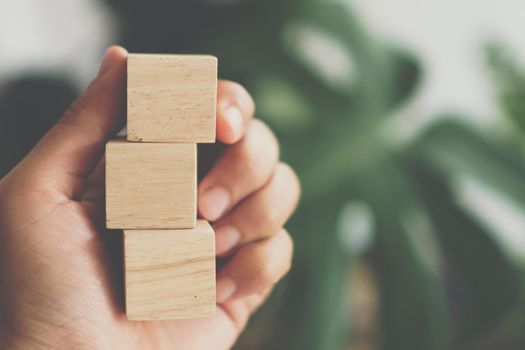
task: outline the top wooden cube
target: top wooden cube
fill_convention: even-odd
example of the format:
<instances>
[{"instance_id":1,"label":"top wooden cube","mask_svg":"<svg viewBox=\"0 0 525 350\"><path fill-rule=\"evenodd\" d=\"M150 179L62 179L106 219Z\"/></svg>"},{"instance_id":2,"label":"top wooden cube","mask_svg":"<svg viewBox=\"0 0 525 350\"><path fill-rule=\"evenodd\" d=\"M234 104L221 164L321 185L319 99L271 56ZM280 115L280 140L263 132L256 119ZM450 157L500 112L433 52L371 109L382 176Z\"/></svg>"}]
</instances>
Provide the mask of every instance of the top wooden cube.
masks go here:
<instances>
[{"instance_id":1,"label":"top wooden cube","mask_svg":"<svg viewBox=\"0 0 525 350\"><path fill-rule=\"evenodd\" d=\"M174 55L130 54L128 58L127 103L128 141L145 142L194 143L210 143L215 142L215 130L217 83L217 60L214 56L194 55Z\"/></svg>"}]
</instances>

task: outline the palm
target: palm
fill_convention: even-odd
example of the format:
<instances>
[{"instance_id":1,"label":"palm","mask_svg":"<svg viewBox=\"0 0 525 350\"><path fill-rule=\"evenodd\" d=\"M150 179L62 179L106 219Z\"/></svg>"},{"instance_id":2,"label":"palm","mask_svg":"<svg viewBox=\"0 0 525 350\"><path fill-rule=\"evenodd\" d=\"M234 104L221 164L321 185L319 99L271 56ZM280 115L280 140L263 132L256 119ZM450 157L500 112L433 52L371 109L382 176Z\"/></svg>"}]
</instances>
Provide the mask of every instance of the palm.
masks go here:
<instances>
[{"instance_id":1,"label":"palm","mask_svg":"<svg viewBox=\"0 0 525 350\"><path fill-rule=\"evenodd\" d=\"M242 330L251 313L263 300L263 296L255 296L245 299L218 305L216 314L212 317L190 320L143 322L128 321L122 314L122 296L120 274L111 274L110 270L106 269L102 291L104 294L95 299L99 300L105 296L110 296L108 303L112 312L97 310L101 314L106 313L105 320L108 328L116 328L117 332L112 332L117 336L116 340L129 339L140 349L151 348L156 349L169 348L173 343L183 349L209 349L209 344L215 344L219 348L231 346ZM93 261L90 265L110 264L114 266L121 266L122 252L118 250L122 245L118 234L95 229L91 227L84 227L93 239L94 244L105 249L92 249L90 255ZM90 202L83 202L79 205L83 207L82 213L95 213L95 217L85 217L81 214L78 219L79 223L97 219L102 210L101 206ZM97 188L88 188L88 192L96 192ZM85 276L97 276L93 273L89 273ZM86 283L93 283L93 281L82 281ZM105 304L97 303L98 307ZM124 332L124 338L120 337Z\"/></svg>"},{"instance_id":2,"label":"palm","mask_svg":"<svg viewBox=\"0 0 525 350\"><path fill-rule=\"evenodd\" d=\"M88 200L77 201L64 198L60 193L43 193L27 187L22 196L8 199L10 204L3 212L6 216L23 219L26 224L14 221L2 220L1 232L12 232L16 226L25 228L3 244L0 253L4 260L2 266L16 266L20 268L4 271L6 280L11 281L5 295L16 296L15 300L10 300L9 308L20 310L19 306L33 304L46 319L46 324L38 326L54 333L56 325L86 339L100 337L100 329L105 330L105 340L112 344L122 344L123 339L129 341L129 345L122 348L146 348L163 349L175 344L185 349L207 349L211 343L222 349L231 346L243 327L253 309L262 301L262 297L256 296L220 305L215 315L208 318L192 320L145 322L131 322L124 317L121 266L122 257L121 246L121 234L103 229L103 207ZM89 186L82 193L95 193L95 189ZM16 318L26 319L23 314L17 313ZM31 276L31 283L27 283L27 276ZM35 240L38 236L46 239Z\"/></svg>"}]
</instances>

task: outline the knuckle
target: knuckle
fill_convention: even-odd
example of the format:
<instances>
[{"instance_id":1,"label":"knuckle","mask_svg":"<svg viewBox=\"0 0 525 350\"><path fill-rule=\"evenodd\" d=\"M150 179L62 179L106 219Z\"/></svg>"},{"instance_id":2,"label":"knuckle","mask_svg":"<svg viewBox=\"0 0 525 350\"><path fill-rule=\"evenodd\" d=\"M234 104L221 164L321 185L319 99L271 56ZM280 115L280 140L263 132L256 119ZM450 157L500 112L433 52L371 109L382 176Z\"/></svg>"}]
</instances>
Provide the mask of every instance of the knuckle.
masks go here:
<instances>
[{"instance_id":1,"label":"knuckle","mask_svg":"<svg viewBox=\"0 0 525 350\"><path fill-rule=\"evenodd\" d=\"M262 232L274 232L281 226L282 216L282 210L275 205L269 204L264 206L265 209L261 212L261 216L259 218L258 227L260 227Z\"/></svg>"},{"instance_id":2,"label":"knuckle","mask_svg":"<svg viewBox=\"0 0 525 350\"><path fill-rule=\"evenodd\" d=\"M59 123L76 124L77 122L78 116L82 115L87 109L88 111L89 102L84 94L78 97L67 109L64 115L64 117L59 120Z\"/></svg>"},{"instance_id":3,"label":"knuckle","mask_svg":"<svg viewBox=\"0 0 525 350\"><path fill-rule=\"evenodd\" d=\"M246 139L250 142L257 145L258 150L260 150L260 153L264 155L273 161L277 161L279 159L280 153L279 143L275 135L267 125L259 119L253 119L250 123L246 135Z\"/></svg>"},{"instance_id":4,"label":"knuckle","mask_svg":"<svg viewBox=\"0 0 525 350\"><path fill-rule=\"evenodd\" d=\"M273 164L278 160L278 150L277 143L273 140L268 141L268 137L261 137L261 134L257 135L259 126L255 123L250 126L249 131L243 141L236 150L237 164L243 168L242 171L248 175L250 179L262 185L262 182L266 182L270 174L269 170L273 169Z\"/></svg>"},{"instance_id":5,"label":"knuckle","mask_svg":"<svg viewBox=\"0 0 525 350\"><path fill-rule=\"evenodd\" d=\"M239 146L241 147L236 148L237 152L236 151L236 156L239 160L239 162L248 163L253 162L257 160L258 156L261 152L263 150L259 142L248 135L243 140L243 142Z\"/></svg>"},{"instance_id":6,"label":"knuckle","mask_svg":"<svg viewBox=\"0 0 525 350\"><path fill-rule=\"evenodd\" d=\"M270 259L269 255L264 252L258 252L256 257L257 263L258 268L253 275L254 283L260 286L269 286L275 284L279 279L278 266L274 259Z\"/></svg>"},{"instance_id":7,"label":"knuckle","mask_svg":"<svg viewBox=\"0 0 525 350\"><path fill-rule=\"evenodd\" d=\"M86 109L86 104L83 97L80 97L68 107L64 114L57 122L54 126L55 130L59 130L62 131L81 127L80 119L82 115Z\"/></svg>"},{"instance_id":8,"label":"knuckle","mask_svg":"<svg viewBox=\"0 0 525 350\"><path fill-rule=\"evenodd\" d=\"M261 190L252 204L252 208L257 208L257 210L252 210L252 215L242 220L250 219L246 225L253 228L257 228L252 236L261 237L268 237L270 233L278 232L297 206L299 195L299 183L293 170L287 165L283 163L279 163L276 168L270 181ZM290 187L294 188L290 192Z\"/></svg>"},{"instance_id":9,"label":"knuckle","mask_svg":"<svg viewBox=\"0 0 525 350\"><path fill-rule=\"evenodd\" d=\"M265 238L270 236L279 230L282 225L283 217L283 210L274 200L268 196L261 196L251 205L252 213L248 216L240 218L242 223L241 226L249 227L250 237L255 238Z\"/></svg>"},{"instance_id":10,"label":"knuckle","mask_svg":"<svg viewBox=\"0 0 525 350\"><path fill-rule=\"evenodd\" d=\"M287 184L287 185L291 185L296 191L296 192L300 192L301 186L299 178L297 174L289 164L283 162L279 162L277 165L276 171L280 173L285 180Z\"/></svg>"},{"instance_id":11,"label":"knuckle","mask_svg":"<svg viewBox=\"0 0 525 350\"><path fill-rule=\"evenodd\" d=\"M301 190L301 185L300 180L297 174L289 164L282 162L278 162L276 169L276 174L281 177L281 186L290 190L291 195L289 197L294 204L295 205L299 201Z\"/></svg>"},{"instance_id":12,"label":"knuckle","mask_svg":"<svg viewBox=\"0 0 525 350\"><path fill-rule=\"evenodd\" d=\"M291 269L292 267L292 263L294 248L294 243L289 233L284 229L282 229L280 234L283 238L284 239L284 243L287 247L287 251L290 252L285 261L284 270L283 276L287 274Z\"/></svg>"},{"instance_id":13,"label":"knuckle","mask_svg":"<svg viewBox=\"0 0 525 350\"><path fill-rule=\"evenodd\" d=\"M299 194L299 183L294 171L285 163L278 163L270 181L266 186L266 189L259 198L257 207L261 208L258 212L254 225L260 228L260 232L277 232L286 221L297 205Z\"/></svg>"},{"instance_id":14,"label":"knuckle","mask_svg":"<svg viewBox=\"0 0 525 350\"><path fill-rule=\"evenodd\" d=\"M244 112L252 115L255 111L255 104L253 99L245 87L240 84L236 82L227 80L222 80L219 86L219 94L224 96L230 99L241 108L242 108Z\"/></svg>"},{"instance_id":15,"label":"knuckle","mask_svg":"<svg viewBox=\"0 0 525 350\"><path fill-rule=\"evenodd\" d=\"M244 90L244 87L240 84L237 82L230 80L221 80L219 86L219 90L222 92L226 91L229 92L234 92L238 90Z\"/></svg>"},{"instance_id":16,"label":"knuckle","mask_svg":"<svg viewBox=\"0 0 525 350\"><path fill-rule=\"evenodd\" d=\"M87 124L83 121L88 114L93 113L98 113L95 106L90 102L90 98L84 94L77 98L67 109L63 116L59 119L54 128L63 131L73 129L81 129L85 130L84 134L98 135L103 136L107 131L104 127L98 124L92 123Z\"/></svg>"},{"instance_id":17,"label":"knuckle","mask_svg":"<svg viewBox=\"0 0 525 350\"><path fill-rule=\"evenodd\" d=\"M256 284L260 286L271 286L275 284L289 272L292 266L293 244L291 237L285 229L281 228L275 237L270 239L267 242L272 244L271 250L269 244L263 249L253 252L258 268L253 275ZM275 251L282 252L277 257ZM275 249L275 245L279 245L279 249Z\"/></svg>"}]
</instances>

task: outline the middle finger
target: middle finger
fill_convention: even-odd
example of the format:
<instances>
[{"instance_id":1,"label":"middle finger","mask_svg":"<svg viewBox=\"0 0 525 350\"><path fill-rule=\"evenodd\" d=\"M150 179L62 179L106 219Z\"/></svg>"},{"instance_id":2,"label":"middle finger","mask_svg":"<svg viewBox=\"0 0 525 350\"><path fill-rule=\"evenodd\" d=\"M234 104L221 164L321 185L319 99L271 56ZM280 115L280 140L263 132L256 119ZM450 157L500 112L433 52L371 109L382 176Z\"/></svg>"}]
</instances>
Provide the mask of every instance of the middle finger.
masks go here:
<instances>
[{"instance_id":1,"label":"middle finger","mask_svg":"<svg viewBox=\"0 0 525 350\"><path fill-rule=\"evenodd\" d=\"M279 155L278 144L273 134L266 125L257 120L253 120L250 124L243 139L239 142L228 148L199 185L199 201L198 206L200 215L210 221L215 221L244 198L264 185L270 177L276 165Z\"/></svg>"}]
</instances>

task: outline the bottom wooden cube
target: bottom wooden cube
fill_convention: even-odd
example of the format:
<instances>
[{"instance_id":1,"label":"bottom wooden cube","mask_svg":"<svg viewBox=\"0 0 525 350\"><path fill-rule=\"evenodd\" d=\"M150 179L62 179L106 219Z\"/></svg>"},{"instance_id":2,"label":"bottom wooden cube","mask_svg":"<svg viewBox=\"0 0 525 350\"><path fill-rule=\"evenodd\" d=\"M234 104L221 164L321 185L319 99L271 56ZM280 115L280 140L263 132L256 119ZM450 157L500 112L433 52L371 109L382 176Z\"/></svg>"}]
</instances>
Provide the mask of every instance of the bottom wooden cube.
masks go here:
<instances>
[{"instance_id":1,"label":"bottom wooden cube","mask_svg":"<svg viewBox=\"0 0 525 350\"><path fill-rule=\"evenodd\" d=\"M212 315L215 311L215 233L207 221L199 220L195 228L191 229L169 230L124 230L124 257L126 305L126 313L129 320L158 320L202 317Z\"/></svg>"}]
</instances>

